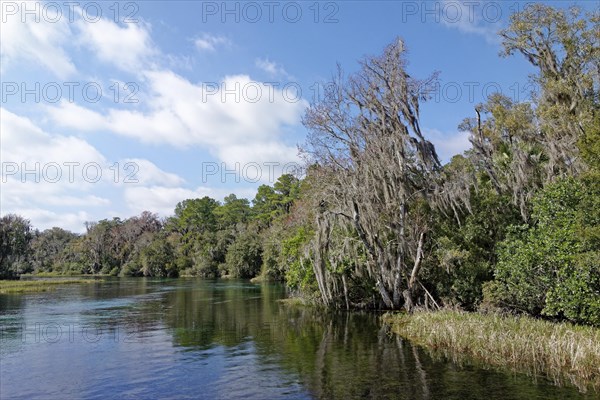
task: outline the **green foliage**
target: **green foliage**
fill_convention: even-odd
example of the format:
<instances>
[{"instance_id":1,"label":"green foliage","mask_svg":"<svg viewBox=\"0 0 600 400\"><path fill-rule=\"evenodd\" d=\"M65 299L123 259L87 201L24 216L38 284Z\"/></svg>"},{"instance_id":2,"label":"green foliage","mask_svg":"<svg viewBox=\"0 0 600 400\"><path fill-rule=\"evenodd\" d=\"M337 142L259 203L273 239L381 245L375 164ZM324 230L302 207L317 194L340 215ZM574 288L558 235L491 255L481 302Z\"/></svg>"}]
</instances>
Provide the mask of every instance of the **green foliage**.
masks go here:
<instances>
[{"instance_id":1,"label":"green foliage","mask_svg":"<svg viewBox=\"0 0 600 400\"><path fill-rule=\"evenodd\" d=\"M574 171L579 172L583 170L577 147L573 145L588 133L584 132L593 126L600 106L598 94L598 61L600 57L600 46L598 46L598 26L600 15L597 11L585 14L578 7L558 8L543 4L530 4L521 12L511 15L511 25L501 33L505 54L521 53L539 72L532 78L539 91L535 94L536 112L540 127L539 141L543 142L550 161L547 171L553 175L567 176Z\"/></svg>"},{"instance_id":2,"label":"green foliage","mask_svg":"<svg viewBox=\"0 0 600 400\"><path fill-rule=\"evenodd\" d=\"M174 277L179 276L173 259L173 249L171 245L161 234L155 236L151 243L141 251L140 258L142 276L165 277Z\"/></svg>"},{"instance_id":3,"label":"green foliage","mask_svg":"<svg viewBox=\"0 0 600 400\"><path fill-rule=\"evenodd\" d=\"M498 194L493 188L485 173L479 173L478 181L468 183L469 187L465 192L470 210L455 207L455 212L449 213L439 212L435 219L435 226L432 230L433 242L431 257L424 272L424 279L444 305L457 306L470 310L476 309L483 297L483 284L493 279L493 267L496 261L497 244L505 238L508 226L519 223L520 217L518 208L512 204L508 196ZM466 179L466 175L472 172L471 160L457 155L444 168L451 182L459 182Z\"/></svg>"},{"instance_id":4,"label":"green foliage","mask_svg":"<svg viewBox=\"0 0 600 400\"><path fill-rule=\"evenodd\" d=\"M600 251L578 254L574 261L560 270L557 275L557 282L548 293L545 313L549 315L561 315L572 321L600 326Z\"/></svg>"},{"instance_id":5,"label":"green foliage","mask_svg":"<svg viewBox=\"0 0 600 400\"><path fill-rule=\"evenodd\" d=\"M238 199L234 193L224 198L224 204L214 209L214 214L217 218L218 224L221 229L232 227L239 223L247 223L250 213L249 201L246 199Z\"/></svg>"},{"instance_id":6,"label":"green foliage","mask_svg":"<svg viewBox=\"0 0 600 400\"><path fill-rule=\"evenodd\" d=\"M600 208L597 207L600 184L599 179L577 180L571 178L549 185L533 201L536 224L530 227L515 228L512 233L502 244L499 253L499 260L495 270L496 280L489 288L489 300L499 305L524 311L536 315L542 313L546 315L567 318L575 322L594 324L600 323L600 252L597 239L590 231L594 232L598 226L597 222L600 217Z\"/></svg>"},{"instance_id":7,"label":"green foliage","mask_svg":"<svg viewBox=\"0 0 600 400\"><path fill-rule=\"evenodd\" d=\"M585 132L579 140L578 145L579 150L584 160L589 167L597 171L600 171L600 109L596 109L594 117L586 127L585 125Z\"/></svg>"},{"instance_id":8,"label":"green foliage","mask_svg":"<svg viewBox=\"0 0 600 400\"><path fill-rule=\"evenodd\" d=\"M265 185L261 185L258 189L255 197L253 201L253 210L254 218L262 222L266 225L276 216L277 207L276 200L276 195L274 190L271 186Z\"/></svg>"},{"instance_id":9,"label":"green foliage","mask_svg":"<svg viewBox=\"0 0 600 400\"><path fill-rule=\"evenodd\" d=\"M300 181L292 175L288 174L283 174L272 187L265 185L261 185L258 189L257 193L253 201L253 212L255 219L268 226L276 218L290 212L293 202L298 198L300 190Z\"/></svg>"},{"instance_id":10,"label":"green foliage","mask_svg":"<svg viewBox=\"0 0 600 400\"><path fill-rule=\"evenodd\" d=\"M185 236L189 234L208 231L215 231L217 227L217 217L214 212L219 206L219 202L206 196L200 199L189 199L178 203L175 209L175 216L169 221L171 229L177 231Z\"/></svg>"},{"instance_id":11,"label":"green foliage","mask_svg":"<svg viewBox=\"0 0 600 400\"><path fill-rule=\"evenodd\" d=\"M303 251L304 247L310 240L313 234L308 228L301 226L296 230L295 234L282 241L281 247L281 263L286 266L285 279L287 285L291 288L297 290L310 296L316 296L318 289L310 257L304 257Z\"/></svg>"},{"instance_id":12,"label":"green foliage","mask_svg":"<svg viewBox=\"0 0 600 400\"><path fill-rule=\"evenodd\" d=\"M31 251L30 258L30 262L34 272L50 272L56 270L60 270L67 260L69 243L77 239L77 235L55 226L54 228L46 230L40 233L36 233L33 238L30 245Z\"/></svg>"},{"instance_id":13,"label":"green foliage","mask_svg":"<svg viewBox=\"0 0 600 400\"><path fill-rule=\"evenodd\" d=\"M291 234L291 230L281 222L276 222L262 233L262 238L263 252L262 256L263 262L261 269L261 277L266 280L281 281L285 281L285 273L287 266L283 260L281 254L282 243L287 236Z\"/></svg>"},{"instance_id":14,"label":"green foliage","mask_svg":"<svg viewBox=\"0 0 600 400\"><path fill-rule=\"evenodd\" d=\"M298 197L298 193L300 188L300 182L297 178L290 174L282 174L278 179L274 186L275 193L277 194L276 200L278 208L284 213L289 213L294 200Z\"/></svg>"},{"instance_id":15,"label":"green foliage","mask_svg":"<svg viewBox=\"0 0 600 400\"><path fill-rule=\"evenodd\" d=\"M490 286L489 300L495 303L535 315L539 315L545 306L545 295L554 282L553 275L558 267L556 257L565 251L564 247L550 255L545 254L548 250L552 251L555 244L560 246L560 242L544 240L535 233L527 231L528 227L524 225L519 233L516 228L501 245L499 252L499 261L495 269L496 280L494 285Z\"/></svg>"},{"instance_id":16,"label":"green foliage","mask_svg":"<svg viewBox=\"0 0 600 400\"><path fill-rule=\"evenodd\" d=\"M257 276L260 272L262 261L262 244L256 232L251 229L247 229L236 237L235 241L227 248L226 261L225 266L232 277L245 278L251 278Z\"/></svg>"},{"instance_id":17,"label":"green foliage","mask_svg":"<svg viewBox=\"0 0 600 400\"><path fill-rule=\"evenodd\" d=\"M274 221L288 214L298 194L299 180L291 176L283 176L275 183L276 189L263 185L259 191L264 201L252 207L247 199L239 199L233 193L225 198L223 204L209 197L184 200L176 206L174 215L163 225L156 215L148 212L125 220L115 218L86 223L87 234L79 236L58 228L35 234L30 246L29 241L32 235L27 221L17 216L7 216L4 220L12 222L2 226L5 231L14 230L5 235L9 240L23 244L10 250L10 257L4 257L4 264L15 270L6 276L13 276L33 267L36 272L55 272L67 274L105 274L127 276L147 276L170 277L180 275L206 277L217 277L220 273L249 278L259 275L262 264L263 232ZM26 240L19 240L18 227L27 227ZM3 245L8 255L8 241Z\"/></svg>"},{"instance_id":18,"label":"green foliage","mask_svg":"<svg viewBox=\"0 0 600 400\"><path fill-rule=\"evenodd\" d=\"M29 220L14 214L8 214L0 218L0 278L13 278L19 275L30 271L30 267L27 260L30 251L29 244L33 237Z\"/></svg>"}]
</instances>

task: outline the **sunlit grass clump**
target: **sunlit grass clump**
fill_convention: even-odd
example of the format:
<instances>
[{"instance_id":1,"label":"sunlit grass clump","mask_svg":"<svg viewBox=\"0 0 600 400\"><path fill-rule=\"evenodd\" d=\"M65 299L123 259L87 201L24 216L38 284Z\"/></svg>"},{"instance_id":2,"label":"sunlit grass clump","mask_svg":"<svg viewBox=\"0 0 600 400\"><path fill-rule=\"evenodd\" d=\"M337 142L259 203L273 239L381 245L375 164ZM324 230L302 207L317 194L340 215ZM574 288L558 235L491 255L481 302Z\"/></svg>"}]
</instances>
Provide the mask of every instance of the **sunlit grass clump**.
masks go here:
<instances>
[{"instance_id":1,"label":"sunlit grass clump","mask_svg":"<svg viewBox=\"0 0 600 400\"><path fill-rule=\"evenodd\" d=\"M600 393L600 329L586 326L578 326L567 323L555 323L526 317L471 313L452 311L440 311L438 312L421 312L410 315L404 314L385 315L384 320L391 325L393 331L415 343L438 351L460 363L469 360L535 376L547 376L559 385L569 381L584 392L590 389Z\"/></svg>"},{"instance_id":2,"label":"sunlit grass clump","mask_svg":"<svg viewBox=\"0 0 600 400\"><path fill-rule=\"evenodd\" d=\"M0 294L34 292L51 290L60 285L71 284L80 284L97 282L97 280L91 279L44 279L42 280L0 280Z\"/></svg>"}]
</instances>

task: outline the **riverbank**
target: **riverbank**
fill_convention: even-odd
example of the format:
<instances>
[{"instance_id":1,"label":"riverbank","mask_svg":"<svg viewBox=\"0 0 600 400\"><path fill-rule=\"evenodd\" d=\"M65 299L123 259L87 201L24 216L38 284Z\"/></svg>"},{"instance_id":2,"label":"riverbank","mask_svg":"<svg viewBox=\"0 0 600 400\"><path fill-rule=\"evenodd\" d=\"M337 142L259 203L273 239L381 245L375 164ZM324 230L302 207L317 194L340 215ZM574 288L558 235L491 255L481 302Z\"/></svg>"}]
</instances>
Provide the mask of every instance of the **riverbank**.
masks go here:
<instances>
[{"instance_id":1,"label":"riverbank","mask_svg":"<svg viewBox=\"0 0 600 400\"><path fill-rule=\"evenodd\" d=\"M99 277L109 277L115 275L105 274L84 274L72 271L62 272L52 271L54 272L44 272L28 273L20 275L21 279L40 278L52 278L57 277L61 278L68 277L74 278Z\"/></svg>"},{"instance_id":2,"label":"riverbank","mask_svg":"<svg viewBox=\"0 0 600 400\"><path fill-rule=\"evenodd\" d=\"M51 290L60 285L71 284L81 284L99 282L95 279L80 279L71 278L67 279L47 279L25 280L0 280L0 294L35 292L41 292Z\"/></svg>"},{"instance_id":3,"label":"riverbank","mask_svg":"<svg viewBox=\"0 0 600 400\"><path fill-rule=\"evenodd\" d=\"M591 390L600 393L600 329L586 326L578 326L567 323L554 323L526 317L508 316L450 311L420 312L411 315L403 314L386 314L383 320L392 327L392 331L414 343L450 358L459 363L473 362L527 374L531 376L546 376L559 385L569 382L576 386L583 392Z\"/></svg>"}]
</instances>

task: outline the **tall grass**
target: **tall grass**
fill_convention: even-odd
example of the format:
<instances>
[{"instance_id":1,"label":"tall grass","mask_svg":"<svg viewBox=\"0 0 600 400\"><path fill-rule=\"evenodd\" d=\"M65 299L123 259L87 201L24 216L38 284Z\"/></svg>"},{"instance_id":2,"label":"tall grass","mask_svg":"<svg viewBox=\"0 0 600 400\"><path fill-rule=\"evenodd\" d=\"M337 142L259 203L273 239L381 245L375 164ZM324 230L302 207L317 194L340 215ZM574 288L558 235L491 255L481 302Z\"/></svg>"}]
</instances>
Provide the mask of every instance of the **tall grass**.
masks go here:
<instances>
[{"instance_id":1,"label":"tall grass","mask_svg":"<svg viewBox=\"0 0 600 400\"><path fill-rule=\"evenodd\" d=\"M67 276L72 277L103 277L112 276L109 274L83 274L77 271L48 271L46 272L39 272L22 274L20 275L21 279L33 278L40 277L63 277Z\"/></svg>"},{"instance_id":2,"label":"tall grass","mask_svg":"<svg viewBox=\"0 0 600 400\"><path fill-rule=\"evenodd\" d=\"M471 360L488 365L525 373L534 376L547 376L558 385L570 382L584 392L590 389L600 393L600 329L586 326L577 326L567 323L554 323L525 317L488 314L469 313L454 311L439 311L437 312L421 312L410 315L404 314L385 314L384 321L392 326L392 330L401 336L433 350L438 351L460 363Z\"/></svg>"},{"instance_id":3,"label":"tall grass","mask_svg":"<svg viewBox=\"0 0 600 400\"><path fill-rule=\"evenodd\" d=\"M40 279L38 280L0 280L0 294L34 292L51 290L59 285L70 284L78 284L99 282L98 280L92 279Z\"/></svg>"}]
</instances>

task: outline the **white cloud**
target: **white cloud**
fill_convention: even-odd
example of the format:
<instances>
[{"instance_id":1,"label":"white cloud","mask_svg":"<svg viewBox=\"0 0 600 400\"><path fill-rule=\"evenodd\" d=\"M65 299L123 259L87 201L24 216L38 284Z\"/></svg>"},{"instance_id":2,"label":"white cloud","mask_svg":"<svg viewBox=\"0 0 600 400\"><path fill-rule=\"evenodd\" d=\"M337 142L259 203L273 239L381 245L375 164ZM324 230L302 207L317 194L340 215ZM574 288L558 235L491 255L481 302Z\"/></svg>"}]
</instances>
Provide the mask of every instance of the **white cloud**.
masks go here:
<instances>
[{"instance_id":1,"label":"white cloud","mask_svg":"<svg viewBox=\"0 0 600 400\"><path fill-rule=\"evenodd\" d=\"M31 65L41 65L60 79L66 79L76 73L76 68L68 54L64 51L63 46L68 43L73 34L66 18L57 18L56 11L52 8L47 9L45 18L39 18L38 22L34 21L35 13L28 15L22 23L24 3L13 3L17 10L15 14L8 13L9 1L3 5L3 20L1 28L0 47L0 55L3 59L2 63L3 69L9 69L15 67L21 62L25 62ZM28 2L27 8L31 10L41 9L41 2ZM3 75L7 72L3 70Z\"/></svg>"},{"instance_id":2,"label":"white cloud","mask_svg":"<svg viewBox=\"0 0 600 400\"><path fill-rule=\"evenodd\" d=\"M473 34L481 36L490 44L500 44L500 39L497 33L501 28L501 23L498 17L494 13L497 8L501 6L500 3L494 3L496 7L491 7L485 8L485 2L470 2L462 0L443 0L440 7L441 19L445 26L456 29L467 34ZM496 10L501 13L501 9Z\"/></svg>"},{"instance_id":3,"label":"white cloud","mask_svg":"<svg viewBox=\"0 0 600 400\"><path fill-rule=\"evenodd\" d=\"M90 163L106 164L106 159L95 148L85 141L74 136L52 135L43 131L29 119L15 114L1 107L0 112L2 116L0 123L0 129L2 133L2 147L1 151L3 163L11 162L31 164L39 163L43 164L54 163L77 162L81 164Z\"/></svg>"},{"instance_id":4,"label":"white cloud","mask_svg":"<svg viewBox=\"0 0 600 400\"><path fill-rule=\"evenodd\" d=\"M436 151L442 163L449 162L454 155L462 154L466 150L471 149L471 144L469 140L469 132L459 132L445 133L435 129L426 129L425 134L426 138L434 144Z\"/></svg>"},{"instance_id":5,"label":"white cloud","mask_svg":"<svg viewBox=\"0 0 600 400\"><path fill-rule=\"evenodd\" d=\"M67 184L69 182L61 181L54 183L46 181L42 177L37 183L34 176L28 175L25 179L4 174L2 178L2 189L0 193L0 214L15 213L23 216L30 220L33 226L38 229L45 229L57 226L77 232L81 232L85 221L95 219L91 216L95 213L98 218L102 215L98 213L102 208L111 205L110 200L99 195L87 193L90 189L99 189L89 185L84 189L80 183Z\"/></svg>"},{"instance_id":6,"label":"white cloud","mask_svg":"<svg viewBox=\"0 0 600 400\"><path fill-rule=\"evenodd\" d=\"M64 99L59 103L60 107L43 105L45 112L50 118L56 121L62 126L66 126L78 131L84 132L89 131L99 131L108 128L105 119L101 114L84 107L80 106L73 102L72 103Z\"/></svg>"},{"instance_id":7,"label":"white cloud","mask_svg":"<svg viewBox=\"0 0 600 400\"><path fill-rule=\"evenodd\" d=\"M298 150L296 146L290 146L280 143L272 141L265 143L258 143L254 144L250 143L239 145L233 144L222 148L217 156L228 165L233 165L236 163L240 163L242 167L246 164L251 163L256 163L260 165L269 165L265 163L279 163L274 170L279 170L287 163L291 164L300 162L298 155Z\"/></svg>"},{"instance_id":8,"label":"white cloud","mask_svg":"<svg viewBox=\"0 0 600 400\"><path fill-rule=\"evenodd\" d=\"M205 33L193 40L196 47L199 51L207 51L212 52L216 51L217 47L222 46L227 46L231 45L231 41L227 38L223 36L216 35L212 35L207 33Z\"/></svg>"},{"instance_id":9,"label":"white cloud","mask_svg":"<svg viewBox=\"0 0 600 400\"><path fill-rule=\"evenodd\" d=\"M78 233L85 233L85 222L93 220L92 216L88 213L84 211L69 212L61 213L51 211L45 208L21 208L13 210L13 212L30 220L34 228L41 230L49 229L53 227L59 227Z\"/></svg>"},{"instance_id":10,"label":"white cloud","mask_svg":"<svg viewBox=\"0 0 600 400\"><path fill-rule=\"evenodd\" d=\"M184 184L184 179L175 174L166 172L157 167L156 165L148 160L142 159L134 158L132 159L126 159L122 161L123 166L129 163L134 164L136 169L135 176L136 183L141 186L156 185L163 185L168 187L172 187ZM132 173L134 172L134 168L128 168L127 172Z\"/></svg>"},{"instance_id":11,"label":"white cloud","mask_svg":"<svg viewBox=\"0 0 600 400\"><path fill-rule=\"evenodd\" d=\"M145 66L150 57L157 54L157 50L153 46L150 35L150 26L140 20L138 23L131 23L121 26L110 20L103 18L96 22L91 23L81 19L75 22L80 34L78 41L81 45L86 46L103 61L112 64L125 71L131 72L136 71Z\"/></svg>"},{"instance_id":12,"label":"white cloud","mask_svg":"<svg viewBox=\"0 0 600 400\"><path fill-rule=\"evenodd\" d=\"M148 197L137 203L142 210L146 209L146 204L161 204L161 192L148 192L144 186L159 185L168 190L182 190L174 187L184 184L184 180L176 174L165 172L149 160L138 158L123 159L118 162L119 175L115 178L115 164L109 163L105 157L86 141L75 137L47 133L29 119L0 108L0 130L2 134L1 158L2 162L0 201L0 212L21 214L30 219L34 227L41 229L57 226L81 232L85 221L109 217L102 212L103 207L111 206L110 194L126 193L130 190L136 190L158 198ZM134 178L138 182L128 183L125 179L128 172L135 172ZM72 213L71 208L86 208L89 212ZM127 163L134 163L136 168L126 168ZM94 166L86 173L84 172L86 165ZM169 204L172 210L176 202Z\"/></svg>"},{"instance_id":13,"label":"white cloud","mask_svg":"<svg viewBox=\"0 0 600 400\"><path fill-rule=\"evenodd\" d=\"M64 195L59 196L54 196L46 198L44 202L50 205L65 207L94 207L107 206L111 204L110 200L94 195L74 196Z\"/></svg>"},{"instance_id":14,"label":"white cloud","mask_svg":"<svg viewBox=\"0 0 600 400\"><path fill-rule=\"evenodd\" d=\"M109 205L110 201L103 196L89 193L95 190L101 190L107 181L100 179L95 183L98 171L101 178L108 175L102 173L107 163L103 155L82 139L71 136L53 135L42 130L29 119L15 114L0 107L0 129L2 136L1 158L2 164L0 203L2 207L2 213L14 212L21 213L31 220L34 226L40 228L49 227L50 221L59 221L56 212L41 212L47 207L99 207ZM74 214L68 213L73 218L64 220L75 223ZM87 166L92 166L88 171Z\"/></svg>"},{"instance_id":15,"label":"white cloud","mask_svg":"<svg viewBox=\"0 0 600 400\"><path fill-rule=\"evenodd\" d=\"M262 59L258 58L255 62L255 65L262 70L266 72L273 77L284 77L290 79L292 78L290 74L279 64L268 59Z\"/></svg>"},{"instance_id":16,"label":"white cloud","mask_svg":"<svg viewBox=\"0 0 600 400\"><path fill-rule=\"evenodd\" d=\"M110 109L105 115L65 102L56 107L47 107L48 114L53 121L62 127L86 130L107 130L151 144L168 144L175 147L204 146L222 161L231 162L269 161L274 162L296 161L296 145L285 145L283 136L287 128L299 124L301 115L308 104L305 100L297 99L293 93L253 80L247 75L231 76L216 84L197 85L170 71L146 71L144 75L152 92L146 102L151 106L146 112L121 109ZM72 115L75 110L85 118Z\"/></svg>"}]
</instances>

